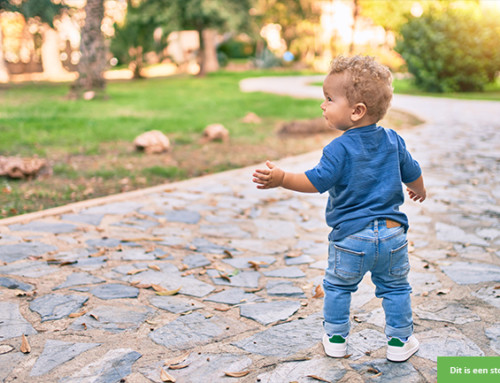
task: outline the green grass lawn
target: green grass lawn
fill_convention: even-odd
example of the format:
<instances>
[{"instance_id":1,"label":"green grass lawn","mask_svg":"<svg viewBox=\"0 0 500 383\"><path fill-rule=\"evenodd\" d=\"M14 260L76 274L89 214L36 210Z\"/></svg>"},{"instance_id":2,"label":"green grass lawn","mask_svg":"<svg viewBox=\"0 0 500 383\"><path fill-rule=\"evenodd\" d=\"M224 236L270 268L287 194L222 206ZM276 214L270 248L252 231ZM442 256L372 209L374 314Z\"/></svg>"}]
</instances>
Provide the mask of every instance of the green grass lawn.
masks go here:
<instances>
[{"instance_id":1,"label":"green grass lawn","mask_svg":"<svg viewBox=\"0 0 500 383\"><path fill-rule=\"evenodd\" d=\"M213 123L222 123L234 137L244 136L250 139L258 139L259 133L251 126L240 121L250 110L262 118L283 119L287 120L316 117L320 112L318 101L297 99L260 93L241 93L237 83L243 78L253 75L268 75L274 72L259 71L254 73L242 73L220 72L202 79L188 76L109 83L107 90L109 100L67 100L68 84L42 84L14 85L0 90L0 154L25 156L36 154L43 156L55 150L73 154L98 154L103 142L130 141L143 132L154 129L160 130L167 134L173 134L176 141L186 143L202 132L206 125Z\"/></svg>"}]
</instances>

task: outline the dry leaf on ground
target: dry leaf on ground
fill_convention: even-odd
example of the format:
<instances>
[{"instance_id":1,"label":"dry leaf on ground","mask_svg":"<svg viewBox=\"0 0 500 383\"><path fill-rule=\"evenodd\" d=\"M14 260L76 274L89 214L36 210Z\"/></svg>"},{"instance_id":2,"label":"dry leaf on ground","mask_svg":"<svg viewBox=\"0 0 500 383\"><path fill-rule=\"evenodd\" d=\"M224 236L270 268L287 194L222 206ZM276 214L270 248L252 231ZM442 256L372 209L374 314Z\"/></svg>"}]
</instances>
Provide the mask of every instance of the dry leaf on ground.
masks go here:
<instances>
[{"instance_id":1,"label":"dry leaf on ground","mask_svg":"<svg viewBox=\"0 0 500 383\"><path fill-rule=\"evenodd\" d=\"M449 293L450 293L451 289L449 288L444 288L446 289L441 289L436 292L437 295L445 295Z\"/></svg>"},{"instance_id":2,"label":"dry leaf on ground","mask_svg":"<svg viewBox=\"0 0 500 383\"><path fill-rule=\"evenodd\" d=\"M31 347L26 336L23 333L22 337L22 341L20 349L20 351L26 354L31 352Z\"/></svg>"},{"instance_id":3,"label":"dry leaf on ground","mask_svg":"<svg viewBox=\"0 0 500 383\"><path fill-rule=\"evenodd\" d=\"M143 272L147 270L146 268L141 268L143 269L138 269L130 270L128 273L127 271L127 275L133 275Z\"/></svg>"},{"instance_id":4,"label":"dry leaf on ground","mask_svg":"<svg viewBox=\"0 0 500 383\"><path fill-rule=\"evenodd\" d=\"M164 289L159 291L155 289L156 291L156 295L163 296L168 296L175 295L181 290L182 286L181 286L176 289L172 290L168 290Z\"/></svg>"},{"instance_id":5,"label":"dry leaf on ground","mask_svg":"<svg viewBox=\"0 0 500 383\"><path fill-rule=\"evenodd\" d=\"M157 265L153 264L149 264L151 265L148 265L148 269L149 268L156 271L161 271L161 268Z\"/></svg>"},{"instance_id":6,"label":"dry leaf on ground","mask_svg":"<svg viewBox=\"0 0 500 383\"><path fill-rule=\"evenodd\" d=\"M162 368L160 368L160 377L163 383L164 382L170 382L175 383L176 381L176 379L169 374Z\"/></svg>"},{"instance_id":7,"label":"dry leaf on ground","mask_svg":"<svg viewBox=\"0 0 500 383\"><path fill-rule=\"evenodd\" d=\"M86 311L80 311L82 312L75 313L71 313L68 315L70 319L71 318L76 318L82 316L86 314Z\"/></svg>"},{"instance_id":8,"label":"dry leaf on ground","mask_svg":"<svg viewBox=\"0 0 500 383\"><path fill-rule=\"evenodd\" d=\"M321 285L318 285L315 290L315 293L312 298L323 298L325 294L324 293L323 289L322 289Z\"/></svg>"},{"instance_id":9,"label":"dry leaf on ground","mask_svg":"<svg viewBox=\"0 0 500 383\"><path fill-rule=\"evenodd\" d=\"M248 370L244 370L246 371L234 372L225 372L225 375L231 377L243 377L249 374L251 372Z\"/></svg>"},{"instance_id":10,"label":"dry leaf on ground","mask_svg":"<svg viewBox=\"0 0 500 383\"><path fill-rule=\"evenodd\" d=\"M323 382L331 383L330 381L316 375L307 375L307 377Z\"/></svg>"}]
</instances>

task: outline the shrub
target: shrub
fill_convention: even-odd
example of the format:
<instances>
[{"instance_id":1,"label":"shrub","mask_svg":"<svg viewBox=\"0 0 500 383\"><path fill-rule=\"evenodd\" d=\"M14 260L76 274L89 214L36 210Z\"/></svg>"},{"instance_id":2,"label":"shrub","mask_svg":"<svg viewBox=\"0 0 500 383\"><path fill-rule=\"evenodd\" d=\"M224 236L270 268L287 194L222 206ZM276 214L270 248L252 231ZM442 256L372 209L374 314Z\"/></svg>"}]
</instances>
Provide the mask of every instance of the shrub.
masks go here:
<instances>
[{"instance_id":1,"label":"shrub","mask_svg":"<svg viewBox=\"0 0 500 383\"><path fill-rule=\"evenodd\" d=\"M427 91L436 92L475 91L482 90L487 83L494 80L500 63L500 51L498 43L500 36L500 31L498 26L490 16L476 12L465 12L465 10L451 8L444 11L431 9L419 18L411 18L400 30L402 38L397 42L396 49L405 60L409 70L415 77L416 85Z\"/></svg>"}]
</instances>

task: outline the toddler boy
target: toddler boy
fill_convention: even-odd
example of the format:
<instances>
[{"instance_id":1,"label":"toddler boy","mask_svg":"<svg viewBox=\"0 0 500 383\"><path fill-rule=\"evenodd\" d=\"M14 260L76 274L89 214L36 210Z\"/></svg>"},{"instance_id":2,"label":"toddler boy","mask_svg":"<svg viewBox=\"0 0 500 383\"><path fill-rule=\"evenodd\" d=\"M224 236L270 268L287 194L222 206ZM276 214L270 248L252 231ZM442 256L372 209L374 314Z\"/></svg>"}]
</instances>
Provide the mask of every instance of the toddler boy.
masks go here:
<instances>
[{"instance_id":1,"label":"toddler boy","mask_svg":"<svg viewBox=\"0 0 500 383\"><path fill-rule=\"evenodd\" d=\"M268 169L257 169L252 176L259 189L280 187L301 192L329 192L329 197L326 209L326 222L332 229L329 235L329 257L323 285L325 293L324 304L324 331L323 344L327 355L334 357L345 357L350 326L349 320L351 293L355 292L365 273L370 270L372 280L376 287L375 295L381 298L386 320L385 332L388 338L387 359L399 362L407 360L419 349L419 341L414 337L410 296L411 290L407 277L410 269L406 235L409 220L398 208L405 201L401 183L405 183L410 199L421 202L427 198L420 167L407 150L403 139L394 131L375 125L384 117L392 98L392 76L389 70L375 61L372 57L356 56L350 58L339 57L332 62L330 71L324 81L323 88L325 100L321 105L328 127L345 132L325 147L320 161L314 168L302 173L289 173L277 167L270 161L266 162Z\"/></svg>"}]
</instances>

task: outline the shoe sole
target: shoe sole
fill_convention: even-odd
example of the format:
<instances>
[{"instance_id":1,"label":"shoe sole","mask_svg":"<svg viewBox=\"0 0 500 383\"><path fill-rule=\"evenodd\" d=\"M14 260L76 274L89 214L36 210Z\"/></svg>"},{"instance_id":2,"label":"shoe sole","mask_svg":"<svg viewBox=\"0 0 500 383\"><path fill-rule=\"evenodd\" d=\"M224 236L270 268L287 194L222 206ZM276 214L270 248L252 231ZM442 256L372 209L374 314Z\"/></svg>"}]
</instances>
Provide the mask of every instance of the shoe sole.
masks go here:
<instances>
[{"instance_id":1,"label":"shoe sole","mask_svg":"<svg viewBox=\"0 0 500 383\"><path fill-rule=\"evenodd\" d=\"M342 358L346 355L346 351L347 347L345 346L344 350L340 351L334 350L336 351L329 350L330 347L331 349L331 344L328 338L325 334L322 341L326 355L336 358Z\"/></svg>"},{"instance_id":2,"label":"shoe sole","mask_svg":"<svg viewBox=\"0 0 500 383\"><path fill-rule=\"evenodd\" d=\"M415 347L407 351L406 353L402 354L393 354L389 351L387 351L387 359L392 362L404 362L406 361L417 352L419 348L419 344L418 343Z\"/></svg>"}]
</instances>

